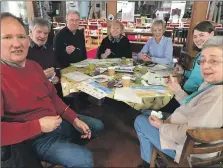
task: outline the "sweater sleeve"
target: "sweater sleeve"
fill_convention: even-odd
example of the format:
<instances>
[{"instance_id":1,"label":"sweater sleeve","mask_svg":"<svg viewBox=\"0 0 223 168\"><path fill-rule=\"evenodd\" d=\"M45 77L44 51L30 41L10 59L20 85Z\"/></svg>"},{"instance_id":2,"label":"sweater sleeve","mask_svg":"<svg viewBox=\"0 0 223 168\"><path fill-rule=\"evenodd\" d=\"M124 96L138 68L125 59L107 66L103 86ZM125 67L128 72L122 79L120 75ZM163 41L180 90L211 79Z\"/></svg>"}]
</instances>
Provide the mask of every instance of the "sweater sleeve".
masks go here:
<instances>
[{"instance_id":1,"label":"sweater sleeve","mask_svg":"<svg viewBox=\"0 0 223 168\"><path fill-rule=\"evenodd\" d=\"M59 32L59 34L58 32L54 38L53 43L53 44L56 56L57 59L61 67L66 67L68 66L67 55L64 44L63 43L61 37L61 32Z\"/></svg>"},{"instance_id":2,"label":"sweater sleeve","mask_svg":"<svg viewBox=\"0 0 223 168\"><path fill-rule=\"evenodd\" d=\"M153 55L152 59L152 63L153 62L161 64L171 64L173 61L173 47L172 40L169 38L167 38L166 42L166 46L164 51L163 52L164 58L161 58L155 57Z\"/></svg>"},{"instance_id":3,"label":"sweater sleeve","mask_svg":"<svg viewBox=\"0 0 223 168\"><path fill-rule=\"evenodd\" d=\"M106 41L107 37L103 39L100 46L99 45L98 54L98 58L101 59L102 58L101 55L102 53L103 55L106 49Z\"/></svg>"},{"instance_id":4,"label":"sweater sleeve","mask_svg":"<svg viewBox=\"0 0 223 168\"><path fill-rule=\"evenodd\" d=\"M60 98L57 94L57 92L53 84L49 82L42 71L40 66L37 64L36 65L37 67L36 70L37 68L40 74L42 74L44 80L45 78L44 84L45 82L49 91L49 95L51 98L54 106L57 113L57 114L61 115L62 118L66 120L72 124L73 124L74 119L78 117L76 113L67 106Z\"/></svg>"},{"instance_id":5,"label":"sweater sleeve","mask_svg":"<svg viewBox=\"0 0 223 168\"><path fill-rule=\"evenodd\" d=\"M4 104L4 99L1 92L1 131L1 146L5 146L14 144L19 143L34 137L41 134L41 130L39 120L36 120L24 122L5 122L4 119L4 111L5 113Z\"/></svg>"},{"instance_id":6,"label":"sweater sleeve","mask_svg":"<svg viewBox=\"0 0 223 168\"><path fill-rule=\"evenodd\" d=\"M187 110L190 110L190 114L188 117L188 122L183 124L177 124L171 123L165 124L161 124L160 130L159 130L162 135L168 140L170 140L177 143L181 143L184 138L185 140L187 128L188 129L197 128L218 128L222 127L223 123L223 115L221 110L222 106L222 95L220 94L216 95L217 93L212 95L208 94L204 94L200 99L197 105L192 108ZM171 117L170 115L170 119L171 121Z\"/></svg>"},{"instance_id":7,"label":"sweater sleeve","mask_svg":"<svg viewBox=\"0 0 223 168\"><path fill-rule=\"evenodd\" d=\"M138 58L139 59L143 52L144 53L149 54L150 38L143 47L141 51L139 52L137 56Z\"/></svg>"},{"instance_id":8,"label":"sweater sleeve","mask_svg":"<svg viewBox=\"0 0 223 168\"><path fill-rule=\"evenodd\" d=\"M124 48L123 48L125 52L124 55L126 58L132 58L132 53L130 43L128 39L129 38L123 37L125 38L124 43Z\"/></svg>"}]
</instances>

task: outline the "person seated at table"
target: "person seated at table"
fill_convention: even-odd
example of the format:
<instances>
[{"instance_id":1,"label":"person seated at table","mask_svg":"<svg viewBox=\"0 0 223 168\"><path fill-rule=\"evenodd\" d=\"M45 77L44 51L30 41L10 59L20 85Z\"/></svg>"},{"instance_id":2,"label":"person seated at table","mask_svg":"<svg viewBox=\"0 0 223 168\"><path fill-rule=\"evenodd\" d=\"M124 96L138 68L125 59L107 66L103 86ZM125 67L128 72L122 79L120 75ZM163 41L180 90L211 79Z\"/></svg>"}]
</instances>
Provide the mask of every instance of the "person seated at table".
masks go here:
<instances>
[{"instance_id":1,"label":"person seated at table","mask_svg":"<svg viewBox=\"0 0 223 168\"><path fill-rule=\"evenodd\" d=\"M29 36L31 39L30 45L27 58L36 62L39 63L44 70L43 71L45 75L49 80L49 81L53 83L57 90L58 95L62 98L63 97L62 93L62 89L60 81L61 74L60 73L59 66L54 52L52 47L47 43L48 35L50 31L50 25L48 21L41 18L36 18L30 23L29 30Z\"/></svg>"},{"instance_id":2,"label":"person seated at table","mask_svg":"<svg viewBox=\"0 0 223 168\"><path fill-rule=\"evenodd\" d=\"M138 59L142 60L146 62L152 62L160 64L167 64L171 66L172 66L173 62L173 48L172 39L164 36L165 28L165 24L163 20L155 20L152 25L151 29L153 36L153 37L148 40L142 49L138 54Z\"/></svg>"},{"instance_id":3,"label":"person seated at table","mask_svg":"<svg viewBox=\"0 0 223 168\"><path fill-rule=\"evenodd\" d=\"M124 57L128 58L132 58L132 54L129 40L128 39L128 38L123 35L124 27L122 23L120 21L116 20L114 21L112 21L111 26L110 34L102 40L102 42L98 50L98 57L103 59L108 58L120 58Z\"/></svg>"},{"instance_id":4,"label":"person seated at table","mask_svg":"<svg viewBox=\"0 0 223 168\"><path fill-rule=\"evenodd\" d=\"M194 128L221 128L223 125L223 117L222 106L223 98L222 94L223 86L223 37L217 36L208 41L205 45L203 49L201 55L201 59L197 61L200 65L201 71L204 81L200 87L199 90L190 95L189 96L185 94L177 95L177 101L181 102L181 106L174 111L166 120L162 120L153 115L148 116L150 112L142 114L136 118L134 125L140 142L141 158L148 164L151 160L151 155L153 146L160 150L167 155L174 159L178 164L186 138L186 133L187 129ZM181 89L180 85L176 81L171 75L167 82L168 86L171 90L177 89Z\"/></svg>"},{"instance_id":5,"label":"person seated at table","mask_svg":"<svg viewBox=\"0 0 223 168\"><path fill-rule=\"evenodd\" d=\"M177 91L175 90L173 90L173 92L176 96L178 93L182 94L182 92L192 93L198 90L198 89L203 82L203 78L201 75L200 69L200 65L197 62L197 60L200 60L200 56L201 52L200 52L195 56L195 60L191 71L187 70L184 70L181 65L177 64L176 63L175 69L174 69L176 73L183 75L183 77L187 79L183 85L182 89ZM214 28L210 21L203 21L199 23L193 28L192 34L193 32L193 41L195 46L197 50L201 51L202 47L208 39L212 38L214 35ZM161 109L161 110L166 112L171 113L180 105L174 97L166 106Z\"/></svg>"},{"instance_id":6,"label":"person seated at table","mask_svg":"<svg viewBox=\"0 0 223 168\"><path fill-rule=\"evenodd\" d=\"M29 47L29 39L26 33L23 23L16 17L9 13L1 13L1 66L2 70L1 91L1 118L5 119L1 121L1 146L6 146L21 143L28 140L31 144L32 149L37 155L39 160L61 165L65 167L93 167L93 157L91 152L85 148L77 144L72 143L71 140L78 138L89 139L98 135L103 128L103 123L99 120L89 117L77 114L66 105L58 96L55 88L46 77L40 65L34 61L26 59Z\"/></svg>"},{"instance_id":7,"label":"person seated at table","mask_svg":"<svg viewBox=\"0 0 223 168\"><path fill-rule=\"evenodd\" d=\"M175 68L175 72L181 74L185 77L187 78L187 79L183 86L183 89L187 92L191 93L197 91L203 81L203 77L201 75L200 69L200 65L198 65L197 60L200 60L200 56L201 52L199 52L195 57L194 63L191 71L187 70L184 70L182 66L178 64L176 64ZM201 50L206 41L213 37L214 35L214 27L211 22L207 21L203 21L199 23L193 28L193 41L195 46L198 51L202 51Z\"/></svg>"},{"instance_id":8,"label":"person seated at table","mask_svg":"<svg viewBox=\"0 0 223 168\"><path fill-rule=\"evenodd\" d=\"M67 15L66 16L66 26L55 35L54 39L53 44L58 61L62 68L63 67L67 67L71 64L69 63L74 63L82 61L86 59L87 59L86 49L85 44L84 32L78 29L80 20L80 14L76 11L68 11Z\"/></svg>"}]
</instances>

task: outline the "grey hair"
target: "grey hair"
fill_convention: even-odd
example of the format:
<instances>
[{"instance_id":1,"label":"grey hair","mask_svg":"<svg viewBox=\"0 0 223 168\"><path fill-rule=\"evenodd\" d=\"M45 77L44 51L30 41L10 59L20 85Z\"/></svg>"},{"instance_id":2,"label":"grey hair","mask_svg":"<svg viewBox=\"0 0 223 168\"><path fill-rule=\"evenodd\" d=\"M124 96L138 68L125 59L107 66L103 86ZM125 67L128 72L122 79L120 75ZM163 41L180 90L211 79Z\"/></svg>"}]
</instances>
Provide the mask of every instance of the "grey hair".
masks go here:
<instances>
[{"instance_id":1,"label":"grey hair","mask_svg":"<svg viewBox=\"0 0 223 168\"><path fill-rule=\"evenodd\" d=\"M219 48L223 51L223 37L221 36L215 36L211 38L212 39L207 40L203 47L202 46L202 50L208 48L214 47Z\"/></svg>"},{"instance_id":2,"label":"grey hair","mask_svg":"<svg viewBox=\"0 0 223 168\"><path fill-rule=\"evenodd\" d=\"M68 15L73 14L75 14L79 16L80 18L80 13L77 11L71 10L67 12L66 17L66 21L68 16Z\"/></svg>"},{"instance_id":3,"label":"grey hair","mask_svg":"<svg viewBox=\"0 0 223 168\"><path fill-rule=\"evenodd\" d=\"M164 21L159 19L160 20L154 20L153 25L152 23L152 28L154 26L161 25L164 30L166 27Z\"/></svg>"},{"instance_id":4,"label":"grey hair","mask_svg":"<svg viewBox=\"0 0 223 168\"><path fill-rule=\"evenodd\" d=\"M34 18L30 24L29 27L30 30L34 29L37 25L41 26L42 27L47 26L49 29L50 31L51 27L50 23L46 20L42 18Z\"/></svg>"}]
</instances>

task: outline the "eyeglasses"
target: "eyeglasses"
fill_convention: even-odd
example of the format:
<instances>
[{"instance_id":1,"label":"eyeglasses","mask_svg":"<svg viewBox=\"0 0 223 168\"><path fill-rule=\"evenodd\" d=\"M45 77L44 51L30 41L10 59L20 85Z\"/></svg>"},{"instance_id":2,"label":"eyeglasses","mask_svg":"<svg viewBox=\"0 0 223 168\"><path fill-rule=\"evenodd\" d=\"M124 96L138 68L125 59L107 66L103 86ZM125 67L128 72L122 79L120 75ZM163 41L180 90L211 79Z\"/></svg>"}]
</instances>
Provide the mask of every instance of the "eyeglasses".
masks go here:
<instances>
[{"instance_id":1,"label":"eyeglasses","mask_svg":"<svg viewBox=\"0 0 223 168\"><path fill-rule=\"evenodd\" d=\"M198 65L203 65L207 62L209 65L214 66L219 65L217 64L223 63L223 61L219 61L211 59L212 60L205 61L207 60L197 60Z\"/></svg>"}]
</instances>

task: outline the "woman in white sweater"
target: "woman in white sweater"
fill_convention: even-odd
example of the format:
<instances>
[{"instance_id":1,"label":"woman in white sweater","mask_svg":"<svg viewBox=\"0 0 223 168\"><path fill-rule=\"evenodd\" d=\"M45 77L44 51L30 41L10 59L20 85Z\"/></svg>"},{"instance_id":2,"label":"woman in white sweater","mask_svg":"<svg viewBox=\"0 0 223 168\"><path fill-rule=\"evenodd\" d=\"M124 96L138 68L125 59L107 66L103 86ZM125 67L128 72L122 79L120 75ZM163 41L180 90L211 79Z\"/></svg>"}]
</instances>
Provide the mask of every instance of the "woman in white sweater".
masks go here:
<instances>
[{"instance_id":1,"label":"woman in white sweater","mask_svg":"<svg viewBox=\"0 0 223 168\"><path fill-rule=\"evenodd\" d=\"M179 161L186 138L186 133L187 129L194 128L219 128L223 126L223 105L222 107L223 97L222 95L223 87L223 38L219 36L216 36L211 39L207 41L203 48L200 61L198 62L200 65L202 75L204 79L204 83L200 87L198 91L188 96L184 92L180 92L176 95L176 99L180 102L181 106L175 110L173 114L166 120L162 120L154 116L147 113L141 115L137 117L134 124L140 143L141 157L146 163L150 163L151 158L152 148L154 146L159 149L164 153L173 158L176 162L180 162ZM172 90L176 90L181 87L176 81L176 79L170 76L170 77L167 83L169 88Z\"/></svg>"}]
</instances>

